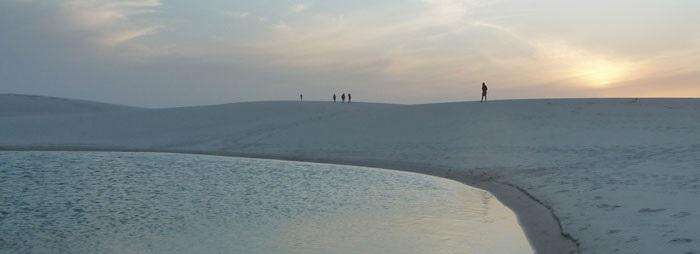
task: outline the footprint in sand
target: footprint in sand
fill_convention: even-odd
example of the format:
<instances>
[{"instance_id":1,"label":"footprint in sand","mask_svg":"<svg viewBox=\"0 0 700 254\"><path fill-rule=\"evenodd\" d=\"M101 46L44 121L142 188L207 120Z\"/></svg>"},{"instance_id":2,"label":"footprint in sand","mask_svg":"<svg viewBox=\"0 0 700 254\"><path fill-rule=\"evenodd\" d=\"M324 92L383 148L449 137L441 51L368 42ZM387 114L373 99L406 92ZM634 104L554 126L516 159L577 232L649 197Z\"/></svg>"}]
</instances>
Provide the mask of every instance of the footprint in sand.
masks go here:
<instances>
[{"instance_id":1,"label":"footprint in sand","mask_svg":"<svg viewBox=\"0 0 700 254\"><path fill-rule=\"evenodd\" d=\"M623 206L620 205L616 205L604 204L600 204L595 206L598 208L599 208L603 209L607 211L612 211Z\"/></svg>"},{"instance_id":2,"label":"footprint in sand","mask_svg":"<svg viewBox=\"0 0 700 254\"><path fill-rule=\"evenodd\" d=\"M691 215L691 213L687 212L680 212L676 213L670 216L673 218L682 218L687 217Z\"/></svg>"},{"instance_id":3,"label":"footprint in sand","mask_svg":"<svg viewBox=\"0 0 700 254\"><path fill-rule=\"evenodd\" d=\"M608 230L608 232L606 233L611 234L615 234L621 232L621 230L617 229L611 229L613 230Z\"/></svg>"},{"instance_id":4,"label":"footprint in sand","mask_svg":"<svg viewBox=\"0 0 700 254\"><path fill-rule=\"evenodd\" d=\"M675 238L671 240L670 239L669 243L674 244L681 244L690 243L694 240L687 238Z\"/></svg>"},{"instance_id":5,"label":"footprint in sand","mask_svg":"<svg viewBox=\"0 0 700 254\"><path fill-rule=\"evenodd\" d=\"M632 237L625 242L627 243L638 242L640 240L638 236L634 236Z\"/></svg>"},{"instance_id":6,"label":"footprint in sand","mask_svg":"<svg viewBox=\"0 0 700 254\"><path fill-rule=\"evenodd\" d=\"M661 212L666 210L668 209L662 208L655 209L649 208L645 208L638 210L638 213L654 213Z\"/></svg>"}]
</instances>

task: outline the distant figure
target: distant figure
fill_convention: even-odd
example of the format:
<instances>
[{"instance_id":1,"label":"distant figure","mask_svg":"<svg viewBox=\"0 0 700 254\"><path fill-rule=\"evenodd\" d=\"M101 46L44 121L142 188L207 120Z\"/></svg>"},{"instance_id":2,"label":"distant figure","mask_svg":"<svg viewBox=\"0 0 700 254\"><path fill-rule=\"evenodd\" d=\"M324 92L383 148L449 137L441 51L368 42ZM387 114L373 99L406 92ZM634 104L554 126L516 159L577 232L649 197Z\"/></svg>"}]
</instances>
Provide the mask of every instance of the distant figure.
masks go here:
<instances>
[{"instance_id":1,"label":"distant figure","mask_svg":"<svg viewBox=\"0 0 700 254\"><path fill-rule=\"evenodd\" d=\"M300 101L303 101L303 94L300 93Z\"/></svg>"},{"instance_id":2,"label":"distant figure","mask_svg":"<svg viewBox=\"0 0 700 254\"><path fill-rule=\"evenodd\" d=\"M334 93L332 97L333 99L334 104L336 101L336 94Z\"/></svg>"},{"instance_id":3,"label":"distant figure","mask_svg":"<svg viewBox=\"0 0 700 254\"><path fill-rule=\"evenodd\" d=\"M483 82L482 85L482 93L481 102L486 102L487 100L487 93L488 87L487 87L485 82Z\"/></svg>"},{"instance_id":4,"label":"distant figure","mask_svg":"<svg viewBox=\"0 0 700 254\"><path fill-rule=\"evenodd\" d=\"M351 95L352 94L348 93L348 103L350 103L352 99Z\"/></svg>"},{"instance_id":5,"label":"distant figure","mask_svg":"<svg viewBox=\"0 0 700 254\"><path fill-rule=\"evenodd\" d=\"M341 99L344 104L345 100L346 97L344 93L341 95Z\"/></svg>"}]
</instances>

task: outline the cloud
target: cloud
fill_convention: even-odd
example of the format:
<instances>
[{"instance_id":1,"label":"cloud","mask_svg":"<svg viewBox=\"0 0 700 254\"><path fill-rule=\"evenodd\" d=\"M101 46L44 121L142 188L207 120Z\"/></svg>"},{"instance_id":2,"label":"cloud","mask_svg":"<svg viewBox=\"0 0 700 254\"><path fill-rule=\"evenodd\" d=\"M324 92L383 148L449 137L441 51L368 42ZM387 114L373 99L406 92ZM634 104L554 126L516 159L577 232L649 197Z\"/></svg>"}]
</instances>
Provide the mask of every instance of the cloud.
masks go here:
<instances>
[{"instance_id":1,"label":"cloud","mask_svg":"<svg viewBox=\"0 0 700 254\"><path fill-rule=\"evenodd\" d=\"M65 19L69 30L74 30L82 32L88 39L105 46L115 46L132 40L144 36L156 33L163 25L155 25L139 19L144 16L154 13L163 4L158 0L72 0L61 3L59 7L59 15Z\"/></svg>"},{"instance_id":2,"label":"cloud","mask_svg":"<svg viewBox=\"0 0 700 254\"><path fill-rule=\"evenodd\" d=\"M474 5L470 1L460 0L423 0L423 3L427 6L427 11L422 15L427 15L436 22L443 24L449 24L457 22L462 22L466 20L468 14L470 9Z\"/></svg>"},{"instance_id":3,"label":"cloud","mask_svg":"<svg viewBox=\"0 0 700 254\"><path fill-rule=\"evenodd\" d=\"M340 15L315 15L302 22L291 21L284 24L283 29L273 29L269 36L252 46L258 52L271 58L273 63L305 70L315 69L326 70L332 69L343 70L362 69L368 75L375 75L398 82L409 84L457 82L468 82L477 78L471 65L484 57L479 51L502 55L504 50L496 49L497 45L502 45L502 37L510 37L494 29L474 21L468 14L484 5L479 2L450 0L444 1L424 1L418 13L407 13L388 17L383 13L344 13ZM487 40L492 40L491 46L485 46ZM475 39L470 33L479 34Z\"/></svg>"},{"instance_id":4,"label":"cloud","mask_svg":"<svg viewBox=\"0 0 700 254\"><path fill-rule=\"evenodd\" d=\"M234 11L225 11L222 13L226 16L238 19L245 19L251 16L252 15L248 12Z\"/></svg>"},{"instance_id":5,"label":"cloud","mask_svg":"<svg viewBox=\"0 0 700 254\"><path fill-rule=\"evenodd\" d=\"M296 4L295 4L290 7L290 11L295 13L299 13L304 11L307 10L308 7L304 4L300 3Z\"/></svg>"},{"instance_id":6,"label":"cloud","mask_svg":"<svg viewBox=\"0 0 700 254\"><path fill-rule=\"evenodd\" d=\"M136 0L114 1L105 0L103 1L77 0L63 2L60 7L63 14L76 25L86 29L101 28L111 26L120 21L125 21L135 16L151 13L155 10L154 8L161 6L160 0Z\"/></svg>"},{"instance_id":7,"label":"cloud","mask_svg":"<svg viewBox=\"0 0 700 254\"><path fill-rule=\"evenodd\" d=\"M101 43L104 45L113 46L118 45L137 38L149 35L155 34L161 27L148 27L146 28L125 30L112 32L108 34L103 36Z\"/></svg>"},{"instance_id":8,"label":"cloud","mask_svg":"<svg viewBox=\"0 0 700 254\"><path fill-rule=\"evenodd\" d=\"M423 0L421 9L413 13L391 12L367 12L345 13L341 15L321 14L314 15L301 22L291 21L284 23L283 29L273 29L271 34L251 47L257 52L269 58L272 64L298 69L305 72L320 71L328 72L361 71L362 75L375 77L378 82L395 84L404 88L436 87L457 90L465 84L470 84L485 79L497 81L502 89L513 89L544 84L555 84L568 88L559 90L575 97L575 91L609 89L641 76L654 75L651 70L665 68L655 56L645 56L609 54L598 47L588 47L573 43L564 37L539 33L532 35L520 32L491 9L496 2L453 0ZM520 16L507 14L505 20ZM688 59L687 54L678 58Z\"/></svg>"}]
</instances>

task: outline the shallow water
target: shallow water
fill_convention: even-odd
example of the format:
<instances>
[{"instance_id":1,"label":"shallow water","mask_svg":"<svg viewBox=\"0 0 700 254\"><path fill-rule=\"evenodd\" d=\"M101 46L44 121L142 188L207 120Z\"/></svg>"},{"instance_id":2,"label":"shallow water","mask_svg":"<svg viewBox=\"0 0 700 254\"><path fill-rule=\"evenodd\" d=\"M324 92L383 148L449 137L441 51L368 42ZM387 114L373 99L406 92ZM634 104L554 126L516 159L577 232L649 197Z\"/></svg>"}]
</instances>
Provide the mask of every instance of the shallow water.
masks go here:
<instances>
[{"instance_id":1,"label":"shallow water","mask_svg":"<svg viewBox=\"0 0 700 254\"><path fill-rule=\"evenodd\" d=\"M445 179L411 173L360 167L280 161L193 155L145 153L62 152L0 152L0 253L533 253L513 213L487 192Z\"/></svg>"}]
</instances>

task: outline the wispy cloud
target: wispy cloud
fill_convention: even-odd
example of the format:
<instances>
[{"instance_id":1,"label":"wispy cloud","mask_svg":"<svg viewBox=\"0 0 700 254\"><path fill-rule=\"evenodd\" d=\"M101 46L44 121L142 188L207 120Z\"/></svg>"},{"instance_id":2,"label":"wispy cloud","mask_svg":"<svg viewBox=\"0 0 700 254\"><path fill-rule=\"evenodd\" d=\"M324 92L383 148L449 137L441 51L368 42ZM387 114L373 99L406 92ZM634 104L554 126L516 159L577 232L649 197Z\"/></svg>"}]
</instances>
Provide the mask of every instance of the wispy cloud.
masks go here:
<instances>
[{"instance_id":1,"label":"wispy cloud","mask_svg":"<svg viewBox=\"0 0 700 254\"><path fill-rule=\"evenodd\" d=\"M226 10L228 11L223 11L223 14L226 16L238 19L245 19L251 16L252 15L248 12L240 11L230 11Z\"/></svg>"},{"instance_id":2,"label":"wispy cloud","mask_svg":"<svg viewBox=\"0 0 700 254\"><path fill-rule=\"evenodd\" d=\"M101 38L102 39L101 43L105 45L113 46L118 45L131 40L141 37L154 34L161 28L154 25L154 27L149 27L138 29L132 29L120 31L113 32L106 35Z\"/></svg>"},{"instance_id":3,"label":"wispy cloud","mask_svg":"<svg viewBox=\"0 0 700 254\"><path fill-rule=\"evenodd\" d=\"M290 7L290 11L295 13L299 13L304 11L308 9L307 5L306 5L302 3L298 3L296 4L295 4Z\"/></svg>"},{"instance_id":4,"label":"wispy cloud","mask_svg":"<svg viewBox=\"0 0 700 254\"><path fill-rule=\"evenodd\" d=\"M67 19L68 25L75 29L89 33L93 38L90 39L106 46L115 46L148 35L156 33L161 26L137 20L139 17L156 12L158 7L162 5L160 0L124 0L120 1L114 0L72 0L61 3L60 10L60 14Z\"/></svg>"},{"instance_id":5,"label":"wispy cloud","mask_svg":"<svg viewBox=\"0 0 700 254\"><path fill-rule=\"evenodd\" d=\"M346 13L342 15L316 15L303 22L287 22L273 30L269 37L252 46L259 52L270 57L272 63L307 70L337 69L346 71L358 69L407 85L456 86L484 79L497 79L505 87L517 87L560 82L572 87L607 88L648 74L651 65L657 64L638 57L626 57L609 54L571 43L564 38L553 36L528 36L503 23L491 22L478 13L492 13L488 9L494 2L455 0L424 0L422 9L417 13L389 17L391 22L383 20L385 13Z\"/></svg>"},{"instance_id":6,"label":"wispy cloud","mask_svg":"<svg viewBox=\"0 0 700 254\"><path fill-rule=\"evenodd\" d=\"M342 15L315 15L305 23L284 23L283 29L274 29L269 38L254 46L261 52L272 56L275 63L304 68L335 68L347 70L354 67L368 71L367 66L373 66L375 74L384 75L388 78L415 83L433 81L458 74L476 57L468 52L478 46L463 34L481 29L471 19L469 14L484 4L478 2L451 0L425 0L419 13L392 17L392 22L386 22L382 13L376 15L361 13L346 13Z\"/></svg>"}]
</instances>

